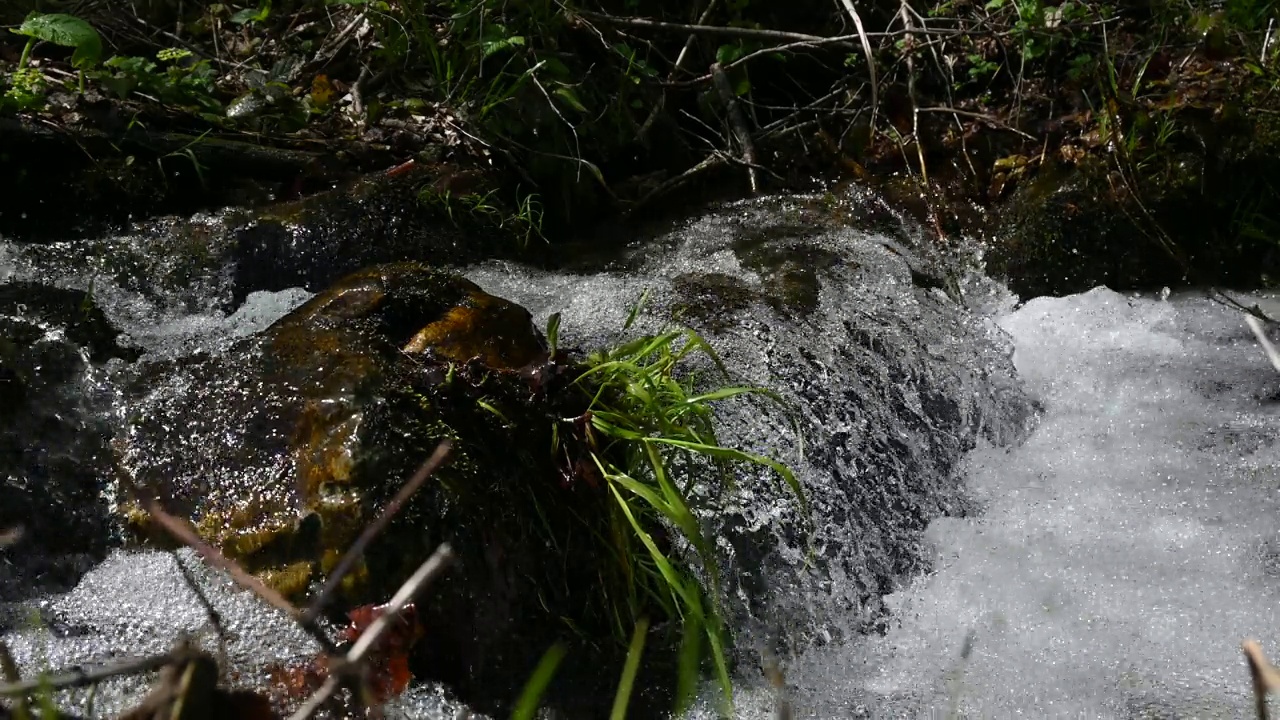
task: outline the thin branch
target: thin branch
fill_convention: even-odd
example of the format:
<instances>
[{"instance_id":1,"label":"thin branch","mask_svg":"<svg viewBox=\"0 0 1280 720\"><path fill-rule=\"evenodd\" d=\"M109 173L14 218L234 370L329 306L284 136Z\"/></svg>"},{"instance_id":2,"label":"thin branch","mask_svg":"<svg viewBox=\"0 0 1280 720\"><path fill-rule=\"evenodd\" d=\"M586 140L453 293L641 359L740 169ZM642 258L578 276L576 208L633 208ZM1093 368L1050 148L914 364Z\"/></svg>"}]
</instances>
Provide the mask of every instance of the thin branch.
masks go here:
<instances>
[{"instance_id":1,"label":"thin branch","mask_svg":"<svg viewBox=\"0 0 1280 720\"><path fill-rule=\"evenodd\" d=\"M439 444L434 452L382 511L376 520L365 528L357 539L350 547L330 574L320 592L308 608L298 619L305 627L315 624L329 597L335 592L341 581L360 558L374 538L379 534L407 502L410 497L424 484L445 461L451 450L451 442L446 439Z\"/></svg>"},{"instance_id":2,"label":"thin branch","mask_svg":"<svg viewBox=\"0 0 1280 720\"><path fill-rule=\"evenodd\" d=\"M659 96L657 101L646 119L642 124L637 134L637 138L642 141L646 138L652 126L665 107L666 91L664 90ZM668 75L668 82L674 81L696 40L697 35L692 33L686 39L685 43ZM704 25L716 6L718 0L709 0L706 7L697 20L697 25Z\"/></svg>"},{"instance_id":3,"label":"thin branch","mask_svg":"<svg viewBox=\"0 0 1280 720\"><path fill-rule=\"evenodd\" d=\"M114 677L153 671L171 663L176 659L174 653L170 652L125 661L89 670L76 668L53 675L46 675L16 682L0 685L0 697L29 697L31 694L49 689L61 689L90 686Z\"/></svg>"},{"instance_id":4,"label":"thin branch","mask_svg":"<svg viewBox=\"0 0 1280 720\"><path fill-rule=\"evenodd\" d=\"M726 163L726 159L723 154L717 152L710 155L694 166L686 170L679 175L664 182L644 195L625 211L624 216L630 217L658 197L677 188L690 180L695 176L712 167Z\"/></svg>"},{"instance_id":5,"label":"thin branch","mask_svg":"<svg viewBox=\"0 0 1280 720\"><path fill-rule=\"evenodd\" d=\"M225 630L222 622L222 618L189 569L175 551L171 556L189 590L193 593L205 611L207 619L214 630L219 642L220 656L225 659L226 655Z\"/></svg>"},{"instance_id":6,"label":"thin branch","mask_svg":"<svg viewBox=\"0 0 1280 720\"><path fill-rule=\"evenodd\" d=\"M583 18L589 18L616 26L666 31L699 35L713 35L743 38L766 39L821 44L837 43L857 47L853 41L864 37L871 38L896 37L909 34L930 35L962 35L971 33L965 30L947 29L937 29L908 31L902 30L879 32L868 32L836 37L827 37L794 32L768 29L679 23L652 20L641 18L615 16L575 9L575 14Z\"/></svg>"},{"instance_id":7,"label":"thin branch","mask_svg":"<svg viewBox=\"0 0 1280 720\"><path fill-rule=\"evenodd\" d=\"M867 62L871 89L871 99L872 103L869 132L872 139L874 139L876 122L879 106L879 89L877 73L874 57L867 33L857 10L852 0L842 0L843 5L853 21L859 36L860 42Z\"/></svg>"},{"instance_id":8,"label":"thin branch","mask_svg":"<svg viewBox=\"0 0 1280 720\"><path fill-rule=\"evenodd\" d=\"M756 169L755 151L750 132L737 101L736 96L726 76L721 69L719 63L712 63L711 68L715 87L725 105L731 129L738 143L744 161L748 167L748 176L750 188L753 195L759 193L759 184Z\"/></svg>"},{"instance_id":9,"label":"thin branch","mask_svg":"<svg viewBox=\"0 0 1280 720\"><path fill-rule=\"evenodd\" d=\"M949 107L930 107L926 108L919 108L917 112L946 113L981 120L995 126L1017 134L1031 141L1038 142L1038 138L1026 132L1001 121L997 118L991 115L957 109Z\"/></svg>"},{"instance_id":10,"label":"thin branch","mask_svg":"<svg viewBox=\"0 0 1280 720\"><path fill-rule=\"evenodd\" d=\"M338 662L331 664L331 672L321 687L291 716L289 720L305 720L313 716L338 690L345 681L358 672L365 655L398 618L406 605L423 589L441 574L455 561L456 557L448 544L442 544L399 589L385 607L385 611L373 622L353 645L347 654Z\"/></svg>"},{"instance_id":11,"label":"thin branch","mask_svg":"<svg viewBox=\"0 0 1280 720\"><path fill-rule=\"evenodd\" d=\"M229 559L214 547L202 539L188 524L165 511L156 499L152 498L146 503L145 508L155 521L177 539L192 548L210 564L228 572L232 579L243 587L252 591L265 601L296 620L300 618L301 612L277 591L269 587L258 578L244 570L240 565ZM304 624L304 628L327 652L336 652L336 645L326 635L313 625L309 627Z\"/></svg>"}]
</instances>

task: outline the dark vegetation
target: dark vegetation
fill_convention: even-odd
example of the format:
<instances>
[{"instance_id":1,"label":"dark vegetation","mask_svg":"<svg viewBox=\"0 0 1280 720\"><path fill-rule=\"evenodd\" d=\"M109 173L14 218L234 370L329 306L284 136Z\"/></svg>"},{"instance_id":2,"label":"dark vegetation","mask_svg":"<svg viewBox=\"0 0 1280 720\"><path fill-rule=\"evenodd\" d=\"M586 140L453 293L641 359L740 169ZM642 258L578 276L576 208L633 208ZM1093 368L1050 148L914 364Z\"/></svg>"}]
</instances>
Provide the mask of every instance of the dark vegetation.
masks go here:
<instances>
[{"instance_id":1,"label":"dark vegetation","mask_svg":"<svg viewBox=\"0 0 1280 720\"><path fill-rule=\"evenodd\" d=\"M5 5L0 21L19 31L0 40L4 197L0 230L11 233L65 223L56 191L73 179L109 218L125 199L131 215L296 196L342 179L412 159L436 169L439 179L419 195L450 221L497 227L534 249L606 215L656 213L663 202L795 187L838 173L872 183L894 174L940 233L983 230L967 207L999 207L1013 230L995 261L1025 292L1062 291L1102 282L1124 287L1179 282L1267 283L1280 196L1274 186L1278 102L1272 2L1266 0L1105 2L1027 0L876 2L709 0L704 2L443 0L209 3L26 0ZM21 23L31 11L62 16ZM55 162L64 174L32 173Z\"/></svg>"}]
</instances>

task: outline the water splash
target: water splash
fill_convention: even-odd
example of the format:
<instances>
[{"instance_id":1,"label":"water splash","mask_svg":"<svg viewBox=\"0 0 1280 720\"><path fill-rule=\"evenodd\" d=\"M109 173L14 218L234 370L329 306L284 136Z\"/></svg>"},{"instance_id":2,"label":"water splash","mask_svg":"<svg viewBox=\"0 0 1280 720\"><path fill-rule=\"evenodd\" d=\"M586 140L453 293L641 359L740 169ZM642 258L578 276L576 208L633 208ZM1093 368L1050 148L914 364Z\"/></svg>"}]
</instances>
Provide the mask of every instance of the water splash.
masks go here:
<instances>
[{"instance_id":1,"label":"water splash","mask_svg":"<svg viewBox=\"0 0 1280 720\"><path fill-rule=\"evenodd\" d=\"M1017 370L1046 406L1041 424L1017 449L976 451L966 462L966 480L983 511L969 518L939 518L928 527L936 569L889 598L893 618L885 635L797 653L786 668L806 717L1088 717L1092 718L1251 717L1253 697L1239 642L1252 636L1273 652L1280 638L1277 512L1280 508L1280 405L1275 404L1280 383L1239 315L1196 294L1175 295L1166 302L1097 290L1070 298L1034 300L999 321L1015 340Z\"/></svg>"}]
</instances>

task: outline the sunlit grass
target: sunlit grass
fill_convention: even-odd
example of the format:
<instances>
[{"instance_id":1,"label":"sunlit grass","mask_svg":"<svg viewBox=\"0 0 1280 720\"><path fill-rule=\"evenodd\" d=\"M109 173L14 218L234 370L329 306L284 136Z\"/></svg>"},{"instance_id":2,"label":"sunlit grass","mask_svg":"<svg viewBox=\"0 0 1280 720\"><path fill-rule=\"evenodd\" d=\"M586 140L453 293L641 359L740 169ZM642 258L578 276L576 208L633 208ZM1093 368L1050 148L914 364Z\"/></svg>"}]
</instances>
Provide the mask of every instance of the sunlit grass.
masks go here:
<instances>
[{"instance_id":1,"label":"sunlit grass","mask_svg":"<svg viewBox=\"0 0 1280 720\"><path fill-rule=\"evenodd\" d=\"M692 642L691 630L704 635L724 697L725 711L734 706L726 651L726 638L714 541L703 532L694 510L700 509L695 486L717 495L734 490L736 464L770 467L794 494L807 514L805 495L793 471L778 460L722 445L715 431L714 403L755 394L781 402L781 398L767 388L728 386L698 393L698 375L686 370L686 361L698 353L708 358L727 377L724 365L709 344L691 329L679 328L633 340L591 355L576 383L592 394L588 413L590 454L614 498L611 539L628 585L633 610L640 610L642 597L658 602L670 617L679 619L685 627L685 651L681 653L682 686L687 685L688 670L698 663L700 643ZM664 524L687 542L701 565L707 586L654 535ZM683 703L690 688L679 687L677 703Z\"/></svg>"}]
</instances>

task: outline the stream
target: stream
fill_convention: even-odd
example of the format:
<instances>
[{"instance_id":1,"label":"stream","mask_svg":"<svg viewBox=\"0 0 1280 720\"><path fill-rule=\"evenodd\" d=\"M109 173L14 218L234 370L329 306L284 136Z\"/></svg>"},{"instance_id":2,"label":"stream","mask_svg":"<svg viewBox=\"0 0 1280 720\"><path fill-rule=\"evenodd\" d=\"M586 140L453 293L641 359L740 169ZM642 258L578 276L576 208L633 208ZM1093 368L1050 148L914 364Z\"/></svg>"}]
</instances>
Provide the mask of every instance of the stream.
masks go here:
<instances>
[{"instance_id":1,"label":"stream","mask_svg":"<svg viewBox=\"0 0 1280 720\"><path fill-rule=\"evenodd\" d=\"M1065 298L1019 300L983 275L976 251L958 259L929 246L919 228L867 193L854 190L835 213L812 198L770 198L723 205L635 243L614 258L546 271L495 260L461 269L484 290L527 307L540 327L560 311L562 346L596 350L617 340L635 303L644 297L634 332L656 332L676 320L703 333L723 358L735 382L776 387L796 411L790 414L749 402L720 409L724 443L774 454L794 466L813 503L814 535L801 539L793 501L763 477L743 477L741 489L701 519L720 540L730 619L738 639L738 713L740 718L775 718L776 694L759 672L761 653L777 656L795 716L819 718L1023 717L1160 718L1249 716L1253 699L1240 641L1256 638L1271 656L1280 655L1280 472L1280 382L1239 313L1192 291L1162 296L1121 295L1104 288ZM168 553L114 549L103 559L76 558L73 580L56 587L0 566L0 632L22 668L67 667L167 649L181 631L210 639L205 616ZM25 281L87 290L143 361L213 352L263 329L310 297L315 288L254 292L239 307L227 308L223 269L162 290L100 279L101 258L164 234L150 232L38 249L0 240L0 285ZM183 552L178 553L224 618L227 657L243 678L253 679L266 661L308 657L315 650L292 624ZM57 396L108 427L131 411L119 380L129 363L116 358L87 370ZM454 718L465 709L442 687L420 682L392 704L390 716ZM107 682L92 700L81 690L59 699L104 717L125 707L147 683L137 678ZM1280 309L1280 295L1241 294L1240 302ZM692 716L709 719L716 688L708 686ZM806 567L806 541L817 554L817 567Z\"/></svg>"}]
</instances>

